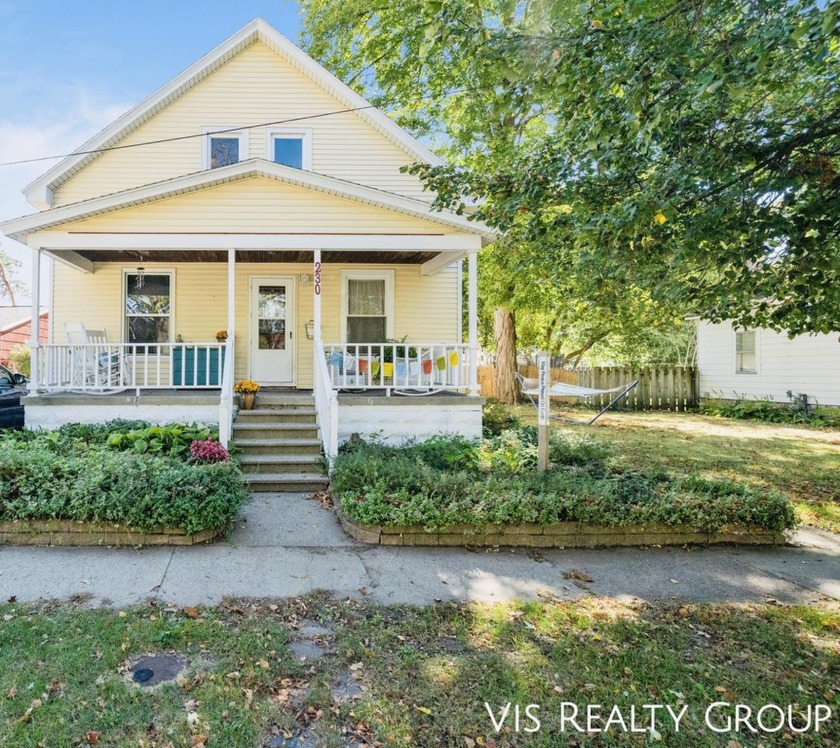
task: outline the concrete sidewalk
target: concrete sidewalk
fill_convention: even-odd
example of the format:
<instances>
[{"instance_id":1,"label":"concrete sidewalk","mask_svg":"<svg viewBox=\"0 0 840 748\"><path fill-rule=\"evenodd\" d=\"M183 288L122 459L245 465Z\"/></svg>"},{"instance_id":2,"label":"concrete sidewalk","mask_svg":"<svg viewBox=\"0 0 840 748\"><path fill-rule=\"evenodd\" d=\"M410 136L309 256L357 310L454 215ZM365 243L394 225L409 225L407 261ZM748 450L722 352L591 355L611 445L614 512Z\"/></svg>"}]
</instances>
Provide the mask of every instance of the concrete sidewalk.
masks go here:
<instances>
[{"instance_id":1,"label":"concrete sidewalk","mask_svg":"<svg viewBox=\"0 0 840 748\"><path fill-rule=\"evenodd\" d=\"M214 604L226 596L284 597L325 589L339 596L363 596L381 603L427 604L437 600L503 601L518 598L550 597L569 600L589 594L634 600L807 603L830 599L840 600L840 537L810 529L800 530L793 547L775 548L620 549L612 550L503 550L491 552L443 548L392 548L360 544L344 535L333 514L305 496L257 494L246 508L228 543L182 548L111 549L103 548L0 548L0 600L16 597L17 601L87 599L94 605L126 606L153 599L181 605ZM582 572L592 583L575 582L564 576L573 571Z\"/></svg>"}]
</instances>

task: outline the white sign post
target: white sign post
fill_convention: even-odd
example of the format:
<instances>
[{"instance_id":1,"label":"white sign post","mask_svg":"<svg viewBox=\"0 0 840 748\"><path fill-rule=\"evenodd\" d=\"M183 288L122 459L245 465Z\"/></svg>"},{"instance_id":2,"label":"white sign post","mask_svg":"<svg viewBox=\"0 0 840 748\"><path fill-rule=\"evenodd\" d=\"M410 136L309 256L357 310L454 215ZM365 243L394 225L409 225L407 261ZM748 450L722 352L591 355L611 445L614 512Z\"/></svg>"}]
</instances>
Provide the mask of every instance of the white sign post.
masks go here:
<instances>
[{"instance_id":1,"label":"white sign post","mask_svg":"<svg viewBox=\"0 0 840 748\"><path fill-rule=\"evenodd\" d=\"M548 469L549 455L548 442L550 413L549 402L549 380L550 372L548 355L541 354L538 359L538 470L543 471Z\"/></svg>"}]
</instances>

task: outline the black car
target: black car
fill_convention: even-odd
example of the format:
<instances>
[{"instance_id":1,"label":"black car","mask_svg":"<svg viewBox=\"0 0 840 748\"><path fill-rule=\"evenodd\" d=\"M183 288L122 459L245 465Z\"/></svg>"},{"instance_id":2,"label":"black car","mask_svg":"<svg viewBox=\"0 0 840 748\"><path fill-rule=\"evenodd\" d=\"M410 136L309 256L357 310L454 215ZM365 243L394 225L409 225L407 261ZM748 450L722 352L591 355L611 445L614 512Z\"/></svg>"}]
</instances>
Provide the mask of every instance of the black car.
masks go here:
<instances>
[{"instance_id":1,"label":"black car","mask_svg":"<svg viewBox=\"0 0 840 748\"><path fill-rule=\"evenodd\" d=\"M0 365L0 429L22 429L24 425L24 408L20 403L21 397L26 394L27 379L23 375L13 373L4 367Z\"/></svg>"}]
</instances>

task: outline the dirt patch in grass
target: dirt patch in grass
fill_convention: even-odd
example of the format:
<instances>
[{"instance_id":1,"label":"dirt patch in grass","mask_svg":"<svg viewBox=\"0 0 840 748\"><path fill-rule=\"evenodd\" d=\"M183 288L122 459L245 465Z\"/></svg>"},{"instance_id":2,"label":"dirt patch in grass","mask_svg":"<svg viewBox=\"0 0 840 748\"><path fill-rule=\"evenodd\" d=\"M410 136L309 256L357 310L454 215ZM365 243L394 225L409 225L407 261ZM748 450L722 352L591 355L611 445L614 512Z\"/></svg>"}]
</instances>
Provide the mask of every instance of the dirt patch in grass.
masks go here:
<instances>
[{"instance_id":1,"label":"dirt patch in grass","mask_svg":"<svg viewBox=\"0 0 840 748\"><path fill-rule=\"evenodd\" d=\"M153 606L122 611L7 605L0 612L0 744L18 747L88 745L93 735L98 746L142 745L146 748L292 746L303 737L327 748L370 745L557 747L561 703L632 706L653 703L690 706L679 733L658 724L663 746L718 747L736 739L743 745L833 746L840 742L840 722L836 716L819 734L775 734L760 742L750 736L713 734L703 727L703 708L715 700L747 704L829 704L840 713L840 611L835 607L626 605L607 600L479 606L382 607L316 596L286 601L230 601L220 607L183 610ZM149 651L174 651L204 669L188 665L183 678L141 691L118 676L121 664ZM335 655L301 663L289 653L290 634L306 618L332 631ZM510 720L496 733L484 703L497 711L508 702L540 705L541 731L531 734L515 731ZM564 744L639 746L647 736L613 734L597 737L568 735Z\"/></svg>"}]
</instances>

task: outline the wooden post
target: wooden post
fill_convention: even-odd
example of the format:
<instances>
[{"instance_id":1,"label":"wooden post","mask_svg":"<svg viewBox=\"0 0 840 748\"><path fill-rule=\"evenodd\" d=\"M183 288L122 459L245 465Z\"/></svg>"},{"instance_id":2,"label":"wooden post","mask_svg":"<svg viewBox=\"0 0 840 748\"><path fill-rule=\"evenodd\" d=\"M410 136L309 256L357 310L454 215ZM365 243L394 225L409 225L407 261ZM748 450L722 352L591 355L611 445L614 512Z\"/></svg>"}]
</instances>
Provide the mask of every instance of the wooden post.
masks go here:
<instances>
[{"instance_id":1,"label":"wooden post","mask_svg":"<svg viewBox=\"0 0 840 748\"><path fill-rule=\"evenodd\" d=\"M549 421L550 417L549 398L549 357L542 352L538 359L538 467L539 471L547 470L549 462Z\"/></svg>"}]
</instances>

